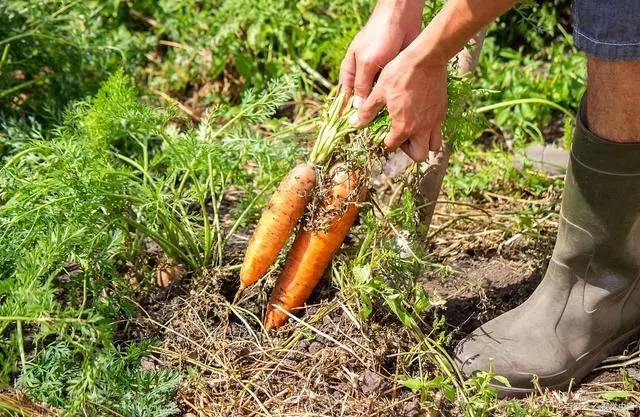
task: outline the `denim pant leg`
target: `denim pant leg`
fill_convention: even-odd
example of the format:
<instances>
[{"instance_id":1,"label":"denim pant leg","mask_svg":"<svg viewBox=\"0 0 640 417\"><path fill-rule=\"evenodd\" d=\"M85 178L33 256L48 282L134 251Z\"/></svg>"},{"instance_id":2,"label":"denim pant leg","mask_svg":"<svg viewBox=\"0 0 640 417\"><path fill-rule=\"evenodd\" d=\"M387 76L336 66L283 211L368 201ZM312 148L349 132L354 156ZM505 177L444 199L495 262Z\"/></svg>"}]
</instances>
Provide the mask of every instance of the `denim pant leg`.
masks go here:
<instances>
[{"instance_id":1,"label":"denim pant leg","mask_svg":"<svg viewBox=\"0 0 640 417\"><path fill-rule=\"evenodd\" d=\"M573 16L574 40L577 47L587 53L604 60L640 60L640 0L573 0Z\"/></svg>"}]
</instances>

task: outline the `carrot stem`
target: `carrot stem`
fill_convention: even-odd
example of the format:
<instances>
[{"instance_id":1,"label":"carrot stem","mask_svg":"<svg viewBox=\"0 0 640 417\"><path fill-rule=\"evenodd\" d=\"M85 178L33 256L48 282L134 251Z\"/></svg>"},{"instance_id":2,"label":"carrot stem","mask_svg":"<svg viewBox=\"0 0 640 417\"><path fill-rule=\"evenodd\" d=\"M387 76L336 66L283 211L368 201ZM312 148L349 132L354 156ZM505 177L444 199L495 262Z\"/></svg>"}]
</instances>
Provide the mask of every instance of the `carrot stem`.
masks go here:
<instances>
[{"instance_id":1,"label":"carrot stem","mask_svg":"<svg viewBox=\"0 0 640 417\"><path fill-rule=\"evenodd\" d=\"M357 129L350 125L348 121L350 116L356 112L352 105L351 98L346 104L346 108L342 111L345 104L345 95L341 91L333 100L323 115L323 119L315 142L309 158L309 163L315 165L323 165L328 162L333 152L345 137Z\"/></svg>"}]
</instances>

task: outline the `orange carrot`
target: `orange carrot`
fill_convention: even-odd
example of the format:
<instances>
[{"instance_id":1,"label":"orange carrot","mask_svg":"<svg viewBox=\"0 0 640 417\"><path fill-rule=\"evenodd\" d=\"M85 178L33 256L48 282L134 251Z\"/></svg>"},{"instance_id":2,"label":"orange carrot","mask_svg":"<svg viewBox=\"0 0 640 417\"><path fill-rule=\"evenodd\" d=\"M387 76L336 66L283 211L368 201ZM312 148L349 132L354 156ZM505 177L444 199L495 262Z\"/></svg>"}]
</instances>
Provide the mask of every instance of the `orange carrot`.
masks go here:
<instances>
[{"instance_id":1,"label":"orange carrot","mask_svg":"<svg viewBox=\"0 0 640 417\"><path fill-rule=\"evenodd\" d=\"M311 200L316 179L315 168L310 164L300 164L290 171L281 183L265 209L249 243L240 273L241 284L238 293L254 283L264 276L275 261L279 253L304 212L307 204Z\"/></svg>"},{"instance_id":2,"label":"orange carrot","mask_svg":"<svg viewBox=\"0 0 640 417\"><path fill-rule=\"evenodd\" d=\"M349 202L345 211L335 215L330 219L326 230L312 230L300 229L289 253L283 270L276 283L268 304L264 323L266 328L279 327L286 322L288 316L272 306L277 304L288 312L292 312L303 305L320 280L325 270L329 265L335 253L339 248L357 217L359 211L359 207L356 202ZM356 189L358 182L356 172L348 172L344 169L338 169L332 176L333 184L327 200L327 207L338 209L345 203L345 199ZM367 196L364 186L355 200L362 201Z\"/></svg>"}]
</instances>

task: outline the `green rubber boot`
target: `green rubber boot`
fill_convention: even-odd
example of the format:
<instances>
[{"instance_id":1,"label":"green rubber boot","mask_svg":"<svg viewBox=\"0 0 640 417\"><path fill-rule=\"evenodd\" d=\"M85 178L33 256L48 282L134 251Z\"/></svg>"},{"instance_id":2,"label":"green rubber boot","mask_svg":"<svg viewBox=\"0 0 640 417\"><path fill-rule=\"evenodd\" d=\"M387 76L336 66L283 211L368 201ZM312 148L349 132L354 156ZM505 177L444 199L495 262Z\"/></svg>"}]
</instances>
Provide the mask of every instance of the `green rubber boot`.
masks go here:
<instances>
[{"instance_id":1,"label":"green rubber boot","mask_svg":"<svg viewBox=\"0 0 640 417\"><path fill-rule=\"evenodd\" d=\"M575 132L563 197L557 242L545 277L531 297L518 307L494 319L477 329L457 346L454 355L459 368L468 378L476 372L490 370L509 379L511 387L495 386L502 396L520 396L532 391L534 375L542 387L565 390L571 382L577 383L604 359L622 349L640 333L640 143L621 144L602 139L587 129L582 121L585 113L583 105Z\"/></svg>"}]
</instances>

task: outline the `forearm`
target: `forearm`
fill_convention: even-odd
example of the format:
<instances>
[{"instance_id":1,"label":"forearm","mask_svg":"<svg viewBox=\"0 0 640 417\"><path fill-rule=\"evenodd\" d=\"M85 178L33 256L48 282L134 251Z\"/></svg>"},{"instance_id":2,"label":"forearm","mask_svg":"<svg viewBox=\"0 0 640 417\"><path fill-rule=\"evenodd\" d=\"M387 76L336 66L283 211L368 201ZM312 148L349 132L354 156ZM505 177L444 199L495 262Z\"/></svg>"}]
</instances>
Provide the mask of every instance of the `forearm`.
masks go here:
<instances>
[{"instance_id":1,"label":"forearm","mask_svg":"<svg viewBox=\"0 0 640 417\"><path fill-rule=\"evenodd\" d=\"M375 14L375 9L379 9L383 11L391 14L391 23L399 23L403 20L405 16L421 16L424 8L425 2L424 0L377 0L374 12Z\"/></svg>"},{"instance_id":2,"label":"forearm","mask_svg":"<svg viewBox=\"0 0 640 417\"><path fill-rule=\"evenodd\" d=\"M440 12L406 50L405 52L414 58L417 63L427 65L445 63L459 52L475 34L505 12L517 2L517 0L449 0Z\"/></svg>"}]
</instances>

